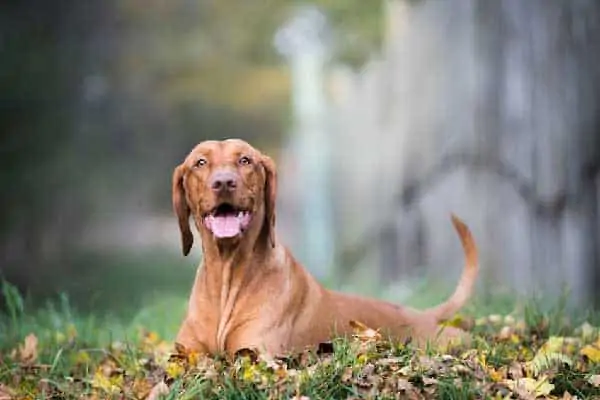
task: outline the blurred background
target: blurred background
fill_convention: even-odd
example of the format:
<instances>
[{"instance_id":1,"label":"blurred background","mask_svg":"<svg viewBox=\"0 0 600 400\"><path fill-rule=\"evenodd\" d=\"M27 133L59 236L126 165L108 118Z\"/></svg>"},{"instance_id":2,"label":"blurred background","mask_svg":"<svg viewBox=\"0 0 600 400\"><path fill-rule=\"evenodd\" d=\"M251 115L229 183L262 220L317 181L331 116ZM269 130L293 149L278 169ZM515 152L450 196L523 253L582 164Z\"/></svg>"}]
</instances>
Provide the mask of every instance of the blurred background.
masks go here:
<instances>
[{"instance_id":1,"label":"blurred background","mask_svg":"<svg viewBox=\"0 0 600 400\"><path fill-rule=\"evenodd\" d=\"M469 224L478 242L482 263L479 296L566 296L573 305L600 305L600 202L600 3L594 0L522 0L448 2L429 0L322 0L304 3L287 0L63 0L55 2L5 0L0 11L0 202L0 273L37 305L64 292L75 309L132 318L151 304L161 304L166 319L181 315L201 255L197 244L188 258L181 255L177 225L170 208L171 173L196 143L206 139L243 138L274 158L279 168L278 229L284 241L314 274L330 287L402 301L427 292L425 302L434 303L452 291L462 268L462 252L448 217L453 211Z\"/></svg>"}]
</instances>

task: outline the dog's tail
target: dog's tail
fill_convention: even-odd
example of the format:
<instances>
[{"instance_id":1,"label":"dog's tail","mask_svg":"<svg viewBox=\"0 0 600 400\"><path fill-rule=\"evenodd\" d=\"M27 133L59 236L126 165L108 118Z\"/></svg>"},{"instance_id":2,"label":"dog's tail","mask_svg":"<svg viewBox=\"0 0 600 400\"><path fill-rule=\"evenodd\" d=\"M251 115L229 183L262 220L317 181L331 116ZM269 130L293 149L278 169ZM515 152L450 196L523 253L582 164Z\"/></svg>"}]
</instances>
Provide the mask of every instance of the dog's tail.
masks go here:
<instances>
[{"instance_id":1,"label":"dog's tail","mask_svg":"<svg viewBox=\"0 0 600 400\"><path fill-rule=\"evenodd\" d=\"M430 308L425 311L428 314L433 314L438 321L442 322L451 318L466 302L470 298L478 274L479 264L477 247L470 231L466 224L455 215L451 215L452 222L459 236L465 255L465 264L463 272L457 287L455 291L447 301L437 306Z\"/></svg>"}]
</instances>

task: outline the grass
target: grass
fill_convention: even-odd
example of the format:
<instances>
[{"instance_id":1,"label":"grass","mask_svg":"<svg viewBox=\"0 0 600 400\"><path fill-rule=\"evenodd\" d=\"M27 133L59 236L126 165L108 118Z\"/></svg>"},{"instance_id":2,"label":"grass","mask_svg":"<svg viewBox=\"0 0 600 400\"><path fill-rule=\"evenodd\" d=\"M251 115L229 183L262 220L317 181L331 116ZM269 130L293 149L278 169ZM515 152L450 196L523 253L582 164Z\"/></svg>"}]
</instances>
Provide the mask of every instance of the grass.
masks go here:
<instances>
[{"instance_id":1,"label":"grass","mask_svg":"<svg viewBox=\"0 0 600 400\"><path fill-rule=\"evenodd\" d=\"M182 349L174 350L172 340L184 313L187 290L181 294L158 294L141 308L135 301L131 310L120 315L77 310L72 307L67 296L60 295L40 307L25 299L10 283L4 282L1 289L7 311L0 319L0 399L98 398L147 398L151 391L162 392L165 399L221 398L234 399L306 398L315 399L378 398L429 398L453 399L494 398L570 398L565 393L582 398L600 397L600 343L597 329L585 322L597 323L595 316L585 313L574 315L568 311L564 300L552 304L534 300L519 308L502 297L495 306L476 298L473 306L449 324L470 328L475 338L473 345L467 348L417 350L409 343L392 343L367 327L358 329L354 338L339 338L315 351L309 351L280 359L267 359L252 353L232 359L221 356L205 358ZM422 292L412 303L420 305L427 303Z\"/></svg>"}]
</instances>

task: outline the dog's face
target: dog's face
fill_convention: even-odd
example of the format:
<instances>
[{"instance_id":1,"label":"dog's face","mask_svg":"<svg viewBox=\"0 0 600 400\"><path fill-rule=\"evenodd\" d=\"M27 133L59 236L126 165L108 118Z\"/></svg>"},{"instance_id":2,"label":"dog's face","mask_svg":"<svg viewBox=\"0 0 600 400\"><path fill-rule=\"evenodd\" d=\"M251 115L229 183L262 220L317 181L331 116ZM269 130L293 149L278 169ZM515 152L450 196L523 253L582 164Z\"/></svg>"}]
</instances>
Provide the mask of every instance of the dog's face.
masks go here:
<instances>
[{"instance_id":1,"label":"dog's face","mask_svg":"<svg viewBox=\"0 0 600 400\"><path fill-rule=\"evenodd\" d=\"M199 144L192 150L183 163L176 168L173 175L173 206L178 218L181 232L184 256L188 254L194 241L189 225L190 213L194 217L198 229L205 230L217 241L235 244L251 231L260 231L266 223L269 230L269 239L273 243L275 216L276 173L273 161L244 141L235 139L221 141L206 141Z\"/></svg>"}]
</instances>

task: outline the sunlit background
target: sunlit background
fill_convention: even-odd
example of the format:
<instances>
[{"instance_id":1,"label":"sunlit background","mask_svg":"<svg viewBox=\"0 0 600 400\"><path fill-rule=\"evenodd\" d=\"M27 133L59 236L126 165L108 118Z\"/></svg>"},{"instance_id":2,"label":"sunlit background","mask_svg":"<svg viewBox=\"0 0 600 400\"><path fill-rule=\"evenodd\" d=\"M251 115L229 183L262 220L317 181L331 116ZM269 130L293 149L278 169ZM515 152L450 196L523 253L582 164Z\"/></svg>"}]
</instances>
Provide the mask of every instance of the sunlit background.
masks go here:
<instances>
[{"instance_id":1,"label":"sunlit background","mask_svg":"<svg viewBox=\"0 0 600 400\"><path fill-rule=\"evenodd\" d=\"M323 0L304 3L286 0L66 0L58 2L5 1L0 9L0 174L1 178L0 269L3 279L17 287L34 307L62 295L77 312L107 314L133 320L149 313L164 318L165 323L178 324L201 255L198 245L187 258L182 255L170 201L170 175L195 144L206 139L243 138L275 159L279 169L278 228L281 237L310 271L329 287L417 304L432 304L450 293L461 271L462 253L448 216L453 211L470 225L480 247L482 271L477 294L483 300L499 295L566 297L573 305L599 304L600 192L600 3L594 0L414 1Z\"/></svg>"}]
</instances>

